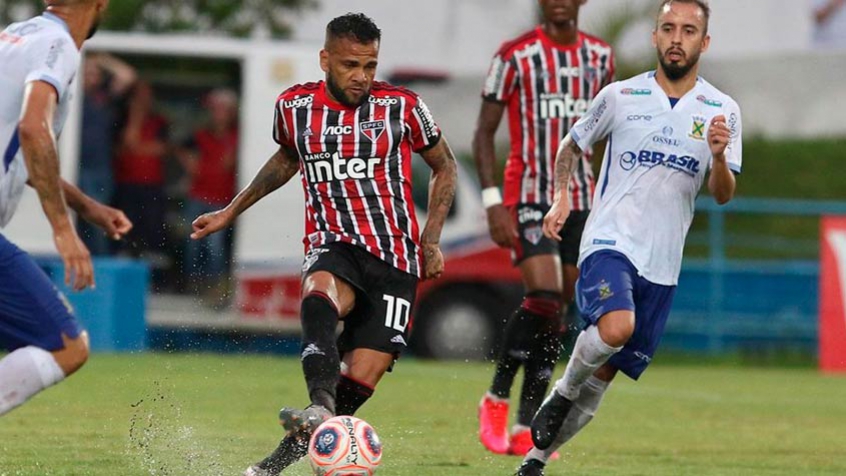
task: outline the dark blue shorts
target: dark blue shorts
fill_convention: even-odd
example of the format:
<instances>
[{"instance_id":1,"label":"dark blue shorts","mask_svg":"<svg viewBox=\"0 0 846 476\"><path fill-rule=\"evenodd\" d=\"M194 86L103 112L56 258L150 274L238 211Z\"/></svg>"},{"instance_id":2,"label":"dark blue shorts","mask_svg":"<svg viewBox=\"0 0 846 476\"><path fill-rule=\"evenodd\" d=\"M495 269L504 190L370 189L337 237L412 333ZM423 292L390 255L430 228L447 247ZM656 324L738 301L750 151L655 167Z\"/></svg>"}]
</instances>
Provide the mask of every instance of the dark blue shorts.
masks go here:
<instances>
[{"instance_id":1,"label":"dark blue shorts","mask_svg":"<svg viewBox=\"0 0 846 476\"><path fill-rule=\"evenodd\" d=\"M636 381L649 364L659 344L670 310L676 287L654 284L638 275L637 270L625 256L615 251L603 250L589 255L582 263L578 280L576 284L576 298L579 309L588 326L597 324L600 318L611 311L628 310L635 312L635 329L633 335L620 352L611 357L609 363Z\"/></svg>"},{"instance_id":2,"label":"dark blue shorts","mask_svg":"<svg viewBox=\"0 0 846 476\"><path fill-rule=\"evenodd\" d=\"M0 234L0 345L10 351L30 345L50 351L63 349L62 333L73 339L78 337L82 330L74 315L71 307L67 300L50 280L43 270L30 257Z\"/></svg>"}]
</instances>

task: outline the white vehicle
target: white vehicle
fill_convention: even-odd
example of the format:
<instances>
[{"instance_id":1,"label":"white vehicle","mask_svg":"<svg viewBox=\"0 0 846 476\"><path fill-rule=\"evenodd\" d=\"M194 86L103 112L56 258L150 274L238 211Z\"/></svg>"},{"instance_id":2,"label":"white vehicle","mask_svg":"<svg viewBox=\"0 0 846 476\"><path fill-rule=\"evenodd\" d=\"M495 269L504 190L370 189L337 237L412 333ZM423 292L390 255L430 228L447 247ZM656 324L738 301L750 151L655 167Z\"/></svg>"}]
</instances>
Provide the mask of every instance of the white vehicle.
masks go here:
<instances>
[{"instance_id":1,"label":"white vehicle","mask_svg":"<svg viewBox=\"0 0 846 476\"><path fill-rule=\"evenodd\" d=\"M478 186L468 170L460 170L455 205L443 230L442 246L446 259L446 273L439 281L421 283L414 321L415 331L412 345L419 353L436 357L477 357L489 354L494 348L505 310L513 308L521 293L519 273L511 266L508 252L495 247L488 237L486 217L480 199ZM242 214L237 224L234 256L237 282L236 303L232 312L211 313L186 300L155 297L149 301L147 321L151 327L191 328L217 332L249 332L296 333L299 329L300 273L304 249L304 199L299 180L295 179ZM321 79L323 75L318 63L319 46L277 42L136 34L117 34L103 32L87 43L86 51L107 52L120 56L148 57L175 64L209 60L230 62L240 75L240 121L239 186L244 186L277 148L271 136L274 103L279 94L293 84ZM54 253L52 240L35 195L29 191L20 207L21 213L5 233L31 253ZM69 118L61 144L63 176L71 180L76 176L78 162L80 101L74 101L75 112ZM424 220L429 169L420 158L414 173L414 198L420 220Z\"/></svg>"}]
</instances>

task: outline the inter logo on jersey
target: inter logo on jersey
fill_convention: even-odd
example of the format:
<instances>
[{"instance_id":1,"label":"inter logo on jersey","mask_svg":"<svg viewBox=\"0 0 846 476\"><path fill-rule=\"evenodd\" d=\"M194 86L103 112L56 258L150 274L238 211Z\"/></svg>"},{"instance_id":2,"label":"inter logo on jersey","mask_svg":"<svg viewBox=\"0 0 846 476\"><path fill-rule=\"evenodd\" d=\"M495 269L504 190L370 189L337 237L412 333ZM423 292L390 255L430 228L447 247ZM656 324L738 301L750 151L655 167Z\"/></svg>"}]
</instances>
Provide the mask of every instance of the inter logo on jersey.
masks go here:
<instances>
[{"instance_id":1,"label":"inter logo on jersey","mask_svg":"<svg viewBox=\"0 0 846 476\"><path fill-rule=\"evenodd\" d=\"M363 134L369 139L373 142L375 142L378 140L385 128L385 122L382 120L377 120L373 121L362 122L360 125L360 129Z\"/></svg>"}]
</instances>

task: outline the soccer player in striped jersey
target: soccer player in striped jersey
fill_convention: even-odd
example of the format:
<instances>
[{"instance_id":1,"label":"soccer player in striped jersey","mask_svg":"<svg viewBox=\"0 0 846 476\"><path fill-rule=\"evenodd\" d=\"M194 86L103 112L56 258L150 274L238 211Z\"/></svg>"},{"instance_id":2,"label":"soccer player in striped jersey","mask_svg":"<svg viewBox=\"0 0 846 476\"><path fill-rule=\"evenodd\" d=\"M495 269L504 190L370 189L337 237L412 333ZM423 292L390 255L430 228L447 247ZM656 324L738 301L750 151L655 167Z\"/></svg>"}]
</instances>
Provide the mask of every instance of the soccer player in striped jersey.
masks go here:
<instances>
[{"instance_id":1,"label":"soccer player in striped jersey","mask_svg":"<svg viewBox=\"0 0 846 476\"><path fill-rule=\"evenodd\" d=\"M521 305L507 321L493 381L479 406L479 437L485 447L494 453L523 455L532 447L529 425L545 394L560 352L560 342L566 305L572 302L579 242L591 203L594 186L589 150L580 160L568 188L574 211L565 225L563 242L559 243L542 236L542 219L553 200L553 172L555 155L559 142L587 110L596 94L613 79L614 71L613 51L607 43L578 30L578 13L585 0L539 0L543 24L511 41L505 42L494 57L482 94L483 99L473 147L492 239L501 247L511 248L514 264L520 268L525 287L525 295ZM504 179L504 201L494 179L494 135L507 108L511 144ZM522 365L525 371L516 423L508 436L509 398L515 375Z\"/></svg>"},{"instance_id":2,"label":"soccer player in striped jersey","mask_svg":"<svg viewBox=\"0 0 846 476\"><path fill-rule=\"evenodd\" d=\"M652 361L666 323L678 280L686 235L692 222L696 197L705 180L714 201L722 205L733 198L742 163L742 131L740 109L734 100L698 76L699 57L709 47L708 22L711 10L704 0L662 0L652 39L658 55L658 69L608 86L597 97L591 110L575 125L560 146L556 166L555 199L544 221L544 234L557 240L572 206L565 186L583 151L598 139L609 137L595 199L582 239L579 261L580 273L577 285L577 301L586 325L578 338L566 370L532 421L532 438L536 448L529 452L518 475L539 476L552 451L575 436L593 417L614 376L619 372L637 380Z\"/></svg>"},{"instance_id":3,"label":"soccer player in striped jersey","mask_svg":"<svg viewBox=\"0 0 846 476\"><path fill-rule=\"evenodd\" d=\"M122 212L97 202L60 178L56 136L61 133L69 108L82 45L96 30L100 17L108 5L108 0L47 0L45 14L9 26L0 33L0 148L3 160L0 170L0 227L8 224L16 211L26 183L35 189L53 233L54 242L65 267L65 282L77 291L94 285L94 274L89 252L75 231L68 206L75 210L82 218L104 230L109 237L118 239L133 227ZM19 406L39 392L61 381L79 369L88 360L88 336L79 323L66 299L28 254L0 235L0 346L11 352L0 360L0 417Z\"/></svg>"},{"instance_id":4,"label":"soccer player in striped jersey","mask_svg":"<svg viewBox=\"0 0 846 476\"><path fill-rule=\"evenodd\" d=\"M301 360L311 403L305 410L283 408L279 417L288 434L271 456L247 469L245 475L274 475L306 454L309 434L330 415L351 415L372 396L375 387L407 345L410 315L419 279L436 279L443 271L443 257L439 248L440 234L455 193L456 167L452 152L423 100L410 90L375 81L381 34L377 26L363 14L349 14L333 19L327 26L325 46L319 56L326 80L293 86L279 96L275 108L274 139L280 147L248 186L224 209L197 218L192 238L197 239L224 228L259 199L288 182L299 171L306 196L306 228L301 317L303 331ZM426 226L420 232L411 195L411 161L413 152L419 153L432 169ZM345 320L344 328L336 343L335 331L339 320Z\"/></svg>"}]
</instances>

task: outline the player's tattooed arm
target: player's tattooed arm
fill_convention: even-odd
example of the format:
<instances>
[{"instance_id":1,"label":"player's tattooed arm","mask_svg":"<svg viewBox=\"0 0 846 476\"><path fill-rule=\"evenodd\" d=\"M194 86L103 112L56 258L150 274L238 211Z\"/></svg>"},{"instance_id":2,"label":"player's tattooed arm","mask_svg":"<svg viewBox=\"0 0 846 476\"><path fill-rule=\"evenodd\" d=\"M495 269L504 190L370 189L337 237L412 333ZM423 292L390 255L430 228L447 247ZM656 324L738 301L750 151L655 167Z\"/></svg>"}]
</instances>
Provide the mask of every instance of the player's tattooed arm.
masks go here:
<instances>
[{"instance_id":1,"label":"player's tattooed arm","mask_svg":"<svg viewBox=\"0 0 846 476\"><path fill-rule=\"evenodd\" d=\"M421 237L424 257L425 271L424 277L428 279L439 277L443 271L443 257L439 247L439 241L444 224L454 199L457 179L457 168L454 155L445 138L442 138L436 145L421 154L433 171L429 187L428 216Z\"/></svg>"},{"instance_id":2,"label":"player's tattooed arm","mask_svg":"<svg viewBox=\"0 0 846 476\"><path fill-rule=\"evenodd\" d=\"M65 283L78 290L94 285L93 268L89 252L78 236L70 219L61 181L57 147L52 125L58 99L56 89L48 83L41 81L33 81L26 86L21 118L18 124L19 139L29 177L28 183L36 190L44 212L52 228L54 242L65 266Z\"/></svg>"},{"instance_id":3,"label":"player's tattooed arm","mask_svg":"<svg viewBox=\"0 0 846 476\"><path fill-rule=\"evenodd\" d=\"M570 213L571 207L568 191L571 176L581 157L583 152L569 134L561 141L556 155L555 174L554 201L544 220L543 230L546 237L561 241L560 231Z\"/></svg>"},{"instance_id":4,"label":"player's tattooed arm","mask_svg":"<svg viewBox=\"0 0 846 476\"><path fill-rule=\"evenodd\" d=\"M287 183L299 170L299 164L296 152L283 146L269 159L245 188L239 192L233 200L223 209L202 215L192 222L193 233L189 236L193 239L200 239L204 237L227 227L241 214L261 199Z\"/></svg>"},{"instance_id":5,"label":"player's tattooed arm","mask_svg":"<svg viewBox=\"0 0 846 476\"><path fill-rule=\"evenodd\" d=\"M299 162L295 152L284 147L280 147L278 151L267 161L248 185L233 200L227 208L230 208L236 217L245 211L261 199L287 183L299 170Z\"/></svg>"},{"instance_id":6,"label":"player's tattooed arm","mask_svg":"<svg viewBox=\"0 0 846 476\"><path fill-rule=\"evenodd\" d=\"M569 134L561 141L557 152L555 168L555 190L554 201L565 200L570 200L567 194L569 187L570 179L582 155L582 151Z\"/></svg>"}]
</instances>

